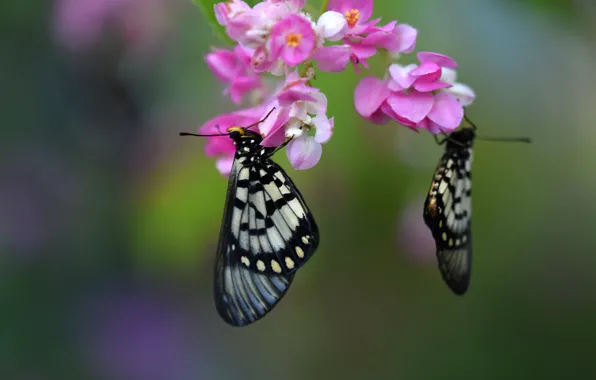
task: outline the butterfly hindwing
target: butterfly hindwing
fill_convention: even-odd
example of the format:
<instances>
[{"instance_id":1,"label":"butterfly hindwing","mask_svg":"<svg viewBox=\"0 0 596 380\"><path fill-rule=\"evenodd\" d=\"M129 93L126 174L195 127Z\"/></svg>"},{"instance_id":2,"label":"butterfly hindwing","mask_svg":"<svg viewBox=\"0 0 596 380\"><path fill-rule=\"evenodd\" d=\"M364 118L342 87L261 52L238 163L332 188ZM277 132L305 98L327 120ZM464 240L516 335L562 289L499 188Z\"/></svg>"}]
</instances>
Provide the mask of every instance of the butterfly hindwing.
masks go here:
<instances>
[{"instance_id":1,"label":"butterfly hindwing","mask_svg":"<svg viewBox=\"0 0 596 380\"><path fill-rule=\"evenodd\" d=\"M247 136L235 139L237 151L229 179L228 191L215 268L215 299L218 312L227 323L237 326L242 326L255 322L273 309L290 287L296 270L306 263L317 247L319 239L317 226L301 195L291 180L282 169L269 158L275 150L260 146L260 135L247 132Z\"/></svg>"},{"instance_id":2,"label":"butterfly hindwing","mask_svg":"<svg viewBox=\"0 0 596 380\"><path fill-rule=\"evenodd\" d=\"M473 156L472 145L475 132L471 129L467 128L460 131L452 133L447 141L447 147L437 167L424 207L424 221L431 231L436 244L436 252L440 271L444 280L453 292L460 295L465 293L469 286L471 271L472 244L471 239L471 167Z\"/></svg>"}]
</instances>

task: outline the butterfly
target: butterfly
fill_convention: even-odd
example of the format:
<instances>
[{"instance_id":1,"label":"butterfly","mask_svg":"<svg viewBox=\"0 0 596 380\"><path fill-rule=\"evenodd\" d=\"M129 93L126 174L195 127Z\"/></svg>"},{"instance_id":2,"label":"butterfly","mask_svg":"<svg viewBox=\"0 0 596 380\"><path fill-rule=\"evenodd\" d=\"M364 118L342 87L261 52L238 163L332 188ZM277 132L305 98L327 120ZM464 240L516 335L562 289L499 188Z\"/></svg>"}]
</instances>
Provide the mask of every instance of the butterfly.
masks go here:
<instances>
[{"instance_id":1,"label":"butterfly","mask_svg":"<svg viewBox=\"0 0 596 380\"><path fill-rule=\"evenodd\" d=\"M431 231L436 245L436 252L439 268L443 279L449 287L455 294L462 295L467 291L470 282L472 253L471 226L472 201L471 194L471 169L473 157L472 147L475 137L475 128L469 127L464 127L452 133L438 144L446 143L445 151L436 169L424 206L423 216L425 223Z\"/></svg>"},{"instance_id":2,"label":"butterfly","mask_svg":"<svg viewBox=\"0 0 596 380\"><path fill-rule=\"evenodd\" d=\"M440 272L444 281L455 294L462 295L468 290L471 274L472 252L471 220L472 212L472 200L471 196L472 184L471 170L473 158L473 144L476 137L476 127L464 114L464 118L469 124L450 134L442 141L436 140L439 145L446 143L445 151L438 164L424 206L423 217L426 225L430 229L436 245L436 253ZM483 137L484 140L531 143L530 138L490 138Z\"/></svg>"},{"instance_id":3,"label":"butterfly","mask_svg":"<svg viewBox=\"0 0 596 380\"><path fill-rule=\"evenodd\" d=\"M234 142L236 151L228 183L228 187L216 256L214 272L214 294L216 309L223 320L232 326L243 326L251 324L262 318L275 307L289 289L297 270L307 262L319 245L319 231L314 219L302 195L294 183L281 167L270 158L290 141L276 147L265 147L261 145L262 135L249 129L264 119L248 127L232 127L227 129L227 134Z\"/></svg>"}]
</instances>

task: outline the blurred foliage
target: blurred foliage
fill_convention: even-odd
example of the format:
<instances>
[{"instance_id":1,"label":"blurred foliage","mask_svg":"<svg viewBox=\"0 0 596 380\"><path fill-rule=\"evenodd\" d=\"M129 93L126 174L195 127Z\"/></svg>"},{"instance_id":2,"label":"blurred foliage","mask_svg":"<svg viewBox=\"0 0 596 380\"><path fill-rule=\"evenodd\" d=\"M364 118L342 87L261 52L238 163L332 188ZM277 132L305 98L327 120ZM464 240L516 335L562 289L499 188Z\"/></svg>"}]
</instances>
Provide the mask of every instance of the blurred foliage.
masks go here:
<instances>
[{"instance_id":1,"label":"blurred foliage","mask_svg":"<svg viewBox=\"0 0 596 380\"><path fill-rule=\"evenodd\" d=\"M327 94L336 129L319 165L303 173L291 169L283 152L275 158L290 174L307 200L323 233L320 248L312 262L299 272L290 292L271 315L248 329L232 329L219 320L212 302L212 265L227 184L203 153L203 140L179 138L178 131L193 131L205 121L234 107L220 96L223 86L208 72L202 55L218 43L200 10L188 1L129 1L132 10L108 10L97 41L73 44L57 32L61 6L98 5L98 0L56 0L32 8L10 0L0 4L4 37L0 67L3 133L0 148L0 379L91 379L122 380L253 379L284 378L405 379L471 379L595 377L596 331L596 260L592 227L596 222L596 180L591 173L596 154L593 63L596 59L596 24L587 2L467 0L376 1L374 15L414 25L420 30L418 50L433 50L453 56L459 63L459 80L472 86L479 97L468 113L483 136L531 136L532 146L477 141L474 166L474 269L470 292L464 297L454 297L442 282L426 240L401 232L403 224L427 230L403 211L421 206L441 150L430 137L393 125L369 125L354 112L352 93L359 77L350 70L340 74L317 73L316 84ZM382 75L387 61L377 56L363 75ZM213 4L201 3L203 11Z\"/></svg>"},{"instance_id":2,"label":"blurred foliage","mask_svg":"<svg viewBox=\"0 0 596 380\"><path fill-rule=\"evenodd\" d=\"M232 45L233 41L227 36L225 32L225 28L218 23L213 10L215 4L220 2L216 0L192 0L193 3L198 6L202 13L204 17L209 23L214 32L220 40L222 42L228 45Z\"/></svg>"}]
</instances>

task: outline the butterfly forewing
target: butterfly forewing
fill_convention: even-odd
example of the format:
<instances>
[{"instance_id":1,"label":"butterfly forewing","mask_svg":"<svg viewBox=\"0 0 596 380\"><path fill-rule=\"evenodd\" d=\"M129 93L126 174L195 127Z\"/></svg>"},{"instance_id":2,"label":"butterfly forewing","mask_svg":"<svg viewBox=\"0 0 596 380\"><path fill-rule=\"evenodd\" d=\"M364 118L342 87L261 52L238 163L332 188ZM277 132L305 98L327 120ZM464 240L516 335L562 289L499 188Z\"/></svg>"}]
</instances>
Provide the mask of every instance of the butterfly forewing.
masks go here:
<instances>
[{"instance_id":1,"label":"butterfly forewing","mask_svg":"<svg viewBox=\"0 0 596 380\"><path fill-rule=\"evenodd\" d=\"M470 282L472 249L471 240L471 181L472 145L475 132L471 129L467 128L451 134L447 143L446 150L437 167L424 207L424 221L431 231L436 244L436 252L440 271L444 280L453 292L457 294L464 294L467 290Z\"/></svg>"},{"instance_id":2,"label":"butterfly forewing","mask_svg":"<svg viewBox=\"0 0 596 380\"><path fill-rule=\"evenodd\" d=\"M284 171L269 158L274 152L274 148L265 148L259 145L261 140L259 135L250 133L243 137L235 139L237 151L230 176L226 204L218 248L215 270L215 297L217 309L224 320L233 325L240 326L249 324L261 318L272 309L286 293L293 279L295 271L307 262L317 248L319 240L318 230L313 218L297 188Z\"/></svg>"}]
</instances>

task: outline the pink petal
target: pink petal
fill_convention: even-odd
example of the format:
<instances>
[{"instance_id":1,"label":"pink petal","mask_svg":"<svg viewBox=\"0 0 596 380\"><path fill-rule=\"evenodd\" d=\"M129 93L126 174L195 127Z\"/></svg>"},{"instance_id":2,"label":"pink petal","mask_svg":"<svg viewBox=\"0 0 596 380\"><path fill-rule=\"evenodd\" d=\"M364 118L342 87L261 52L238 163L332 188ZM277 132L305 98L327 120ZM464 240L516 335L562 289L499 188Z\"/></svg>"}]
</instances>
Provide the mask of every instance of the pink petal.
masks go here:
<instances>
[{"instance_id":1,"label":"pink petal","mask_svg":"<svg viewBox=\"0 0 596 380\"><path fill-rule=\"evenodd\" d=\"M315 51L312 58L317 62L317 68L325 72L336 72L343 71L347 66L350 60L351 49L349 45L336 45L332 46L324 46L317 49Z\"/></svg>"},{"instance_id":2,"label":"pink petal","mask_svg":"<svg viewBox=\"0 0 596 380\"><path fill-rule=\"evenodd\" d=\"M284 91L278 95L278 101L282 107L289 106L296 102L300 100L305 101L316 101L310 94L294 89L290 88L289 90Z\"/></svg>"},{"instance_id":3,"label":"pink petal","mask_svg":"<svg viewBox=\"0 0 596 380\"><path fill-rule=\"evenodd\" d=\"M270 114L268 110L266 115L268 115L266 119L259 125L259 132L265 136L275 131L273 130L279 128L277 121L283 109L277 101L271 102L271 108L275 108Z\"/></svg>"},{"instance_id":4,"label":"pink petal","mask_svg":"<svg viewBox=\"0 0 596 380\"><path fill-rule=\"evenodd\" d=\"M327 9L337 11L343 14L347 11L354 9L359 10L360 14L358 24L366 21L371 17L373 9L373 0L330 0Z\"/></svg>"},{"instance_id":5,"label":"pink petal","mask_svg":"<svg viewBox=\"0 0 596 380\"><path fill-rule=\"evenodd\" d=\"M234 158L234 154L230 156L225 156L218 159L217 159L216 163L216 167L219 172L226 177L229 176L231 171Z\"/></svg>"},{"instance_id":6,"label":"pink petal","mask_svg":"<svg viewBox=\"0 0 596 380\"><path fill-rule=\"evenodd\" d=\"M354 91L354 105L357 112L363 117L367 118L377 111L381 105L387 98L390 94L390 92L385 83L385 82L375 77L369 76L361 79Z\"/></svg>"},{"instance_id":7,"label":"pink petal","mask_svg":"<svg viewBox=\"0 0 596 380\"><path fill-rule=\"evenodd\" d=\"M397 25L397 21L393 20L395 21L392 21L383 26L375 27L374 30L375 32L379 32L378 31L390 33L391 31L392 33L395 28L396 23Z\"/></svg>"},{"instance_id":8,"label":"pink petal","mask_svg":"<svg viewBox=\"0 0 596 380\"><path fill-rule=\"evenodd\" d=\"M463 110L463 106L459 103L454 95L447 92L440 92L435 95L434 104L431 110L428 114L428 118L432 121L440 125L443 131L448 132L452 131L459 126L463 118L464 113Z\"/></svg>"},{"instance_id":9,"label":"pink petal","mask_svg":"<svg viewBox=\"0 0 596 380\"><path fill-rule=\"evenodd\" d=\"M286 147L286 152L291 165L298 170L305 170L314 167L320 160L322 153L322 145L315 141L314 137L304 134L299 137L292 140Z\"/></svg>"},{"instance_id":10,"label":"pink petal","mask_svg":"<svg viewBox=\"0 0 596 380\"><path fill-rule=\"evenodd\" d=\"M261 82L259 76L238 76L234 78L229 88L230 96L235 104L240 104L244 95L248 92L261 87Z\"/></svg>"},{"instance_id":11,"label":"pink petal","mask_svg":"<svg viewBox=\"0 0 596 380\"><path fill-rule=\"evenodd\" d=\"M399 40L399 44L398 53L411 53L415 49L416 45L416 41L418 33L417 29L416 29L409 25L405 24L399 24L395 30Z\"/></svg>"},{"instance_id":12,"label":"pink petal","mask_svg":"<svg viewBox=\"0 0 596 380\"><path fill-rule=\"evenodd\" d=\"M251 58L250 64L251 68L258 72L262 72L267 71L273 66L275 60L277 59L278 55L274 55L270 56L264 46L261 46L255 50Z\"/></svg>"},{"instance_id":13,"label":"pink petal","mask_svg":"<svg viewBox=\"0 0 596 380\"><path fill-rule=\"evenodd\" d=\"M393 93L387 98L387 102L393 111L400 117L410 122L417 123L425 118L433 107L434 99L433 95L429 93L422 93L414 91L410 91L408 94L400 93Z\"/></svg>"},{"instance_id":14,"label":"pink petal","mask_svg":"<svg viewBox=\"0 0 596 380\"><path fill-rule=\"evenodd\" d=\"M348 35L352 38L358 39L359 37L357 36L365 35L371 32L374 27L381 21L381 18L376 18L378 19L374 19L367 22L361 23L360 22L353 27L348 29Z\"/></svg>"},{"instance_id":15,"label":"pink petal","mask_svg":"<svg viewBox=\"0 0 596 380\"><path fill-rule=\"evenodd\" d=\"M417 55L418 60L422 63L425 62L431 62L435 63L440 66L454 69L458 66L456 62L451 58L447 56L438 53L430 52L418 52Z\"/></svg>"},{"instance_id":16,"label":"pink petal","mask_svg":"<svg viewBox=\"0 0 596 380\"><path fill-rule=\"evenodd\" d=\"M261 145L267 147L276 147L284 143L286 137L285 134L285 130L284 128L280 128L275 130L275 131L271 133L262 140Z\"/></svg>"},{"instance_id":17,"label":"pink petal","mask_svg":"<svg viewBox=\"0 0 596 380\"><path fill-rule=\"evenodd\" d=\"M316 88L312 88L311 93L312 97L316 100L313 102L309 102L305 103L306 107L308 113L312 114L327 113L327 106L328 102L325 94Z\"/></svg>"},{"instance_id":18,"label":"pink petal","mask_svg":"<svg viewBox=\"0 0 596 380\"><path fill-rule=\"evenodd\" d=\"M444 88L448 88L452 86L451 84L438 81L434 81L418 80L413 85L414 89L420 92L429 92Z\"/></svg>"},{"instance_id":19,"label":"pink petal","mask_svg":"<svg viewBox=\"0 0 596 380\"><path fill-rule=\"evenodd\" d=\"M399 39L395 34L391 32L378 31L370 34L363 39L361 43L364 45L369 45L379 47L393 52L399 50Z\"/></svg>"},{"instance_id":20,"label":"pink petal","mask_svg":"<svg viewBox=\"0 0 596 380\"><path fill-rule=\"evenodd\" d=\"M206 55L205 59L208 66L211 71L215 74L217 78L224 82L227 81L234 76L237 71L237 59L233 51L222 49L218 49Z\"/></svg>"},{"instance_id":21,"label":"pink petal","mask_svg":"<svg viewBox=\"0 0 596 380\"><path fill-rule=\"evenodd\" d=\"M289 107L279 107L279 105L259 127L260 132L265 136L261 144L262 146L273 147L280 145L285 140L285 129L283 128L290 118L289 115Z\"/></svg>"},{"instance_id":22,"label":"pink petal","mask_svg":"<svg viewBox=\"0 0 596 380\"><path fill-rule=\"evenodd\" d=\"M391 107L386 101L385 103L383 103L380 109L386 116L391 118L404 126L414 129L416 125L416 123L414 123L396 114Z\"/></svg>"},{"instance_id":23,"label":"pink petal","mask_svg":"<svg viewBox=\"0 0 596 380\"><path fill-rule=\"evenodd\" d=\"M375 55L377 50L376 46L366 45L364 45L360 43L349 43L350 46L353 54L359 59L364 59L369 58Z\"/></svg>"},{"instance_id":24,"label":"pink petal","mask_svg":"<svg viewBox=\"0 0 596 380\"><path fill-rule=\"evenodd\" d=\"M329 120L325 114L319 114L313 118L312 122L316 129L316 132L314 137L315 141L321 144L328 142L331 138L333 133L334 123L333 117Z\"/></svg>"},{"instance_id":25,"label":"pink petal","mask_svg":"<svg viewBox=\"0 0 596 380\"><path fill-rule=\"evenodd\" d=\"M439 80L441 73L441 68L438 64L431 62L424 62L419 66L410 72L411 76L419 78L419 77L423 77L427 80Z\"/></svg>"},{"instance_id":26,"label":"pink petal","mask_svg":"<svg viewBox=\"0 0 596 380\"><path fill-rule=\"evenodd\" d=\"M410 75L410 72L418 66L411 64L403 67L398 64L392 64L388 70L391 77L399 86L392 85L390 88L393 91L398 91L403 89L407 89L415 82L416 78Z\"/></svg>"}]
</instances>

